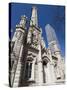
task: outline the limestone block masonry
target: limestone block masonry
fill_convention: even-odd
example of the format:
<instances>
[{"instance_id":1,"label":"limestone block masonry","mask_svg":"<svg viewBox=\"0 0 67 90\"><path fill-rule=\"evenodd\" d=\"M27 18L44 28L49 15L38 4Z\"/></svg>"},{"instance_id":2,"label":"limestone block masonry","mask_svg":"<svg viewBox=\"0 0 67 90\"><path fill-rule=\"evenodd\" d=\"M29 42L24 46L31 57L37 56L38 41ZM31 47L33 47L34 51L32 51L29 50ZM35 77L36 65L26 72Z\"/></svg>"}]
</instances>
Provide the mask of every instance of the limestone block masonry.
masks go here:
<instances>
[{"instance_id":1,"label":"limestone block masonry","mask_svg":"<svg viewBox=\"0 0 67 90\"><path fill-rule=\"evenodd\" d=\"M30 24L28 28L26 26L28 20L26 19L28 19L25 15L21 17L20 23L17 26L16 24L16 29L13 37L10 44L11 44L10 47L11 45L10 50L11 48L10 56L10 60L11 64L9 76L10 80L10 86L12 87L29 86L44 85L57 84L64 83L65 79L64 65L64 61L62 56L61 55L61 51L58 47L58 43L57 45L56 40L48 42L48 48L46 48L46 44L45 41L42 36L42 29L39 27L37 15L37 9L34 5L34 7L32 7L32 13L30 22L29 22ZM46 30L48 29L51 31L49 32L54 32L50 25L49 24L46 26ZM50 39L50 34L49 37ZM47 33L48 35L48 32ZM56 35L55 36L56 38Z\"/></svg>"}]
</instances>

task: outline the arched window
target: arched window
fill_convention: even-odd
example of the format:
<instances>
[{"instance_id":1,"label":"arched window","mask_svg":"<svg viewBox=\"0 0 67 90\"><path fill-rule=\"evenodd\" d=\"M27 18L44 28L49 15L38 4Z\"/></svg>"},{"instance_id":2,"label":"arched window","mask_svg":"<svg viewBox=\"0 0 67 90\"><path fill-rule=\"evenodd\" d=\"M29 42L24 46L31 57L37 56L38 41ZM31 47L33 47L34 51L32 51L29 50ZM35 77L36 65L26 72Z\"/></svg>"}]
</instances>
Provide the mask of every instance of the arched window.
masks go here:
<instances>
[{"instance_id":1,"label":"arched window","mask_svg":"<svg viewBox=\"0 0 67 90\"><path fill-rule=\"evenodd\" d=\"M46 72L47 64L46 60L44 61L43 62L43 81L45 84L46 80Z\"/></svg>"}]
</instances>

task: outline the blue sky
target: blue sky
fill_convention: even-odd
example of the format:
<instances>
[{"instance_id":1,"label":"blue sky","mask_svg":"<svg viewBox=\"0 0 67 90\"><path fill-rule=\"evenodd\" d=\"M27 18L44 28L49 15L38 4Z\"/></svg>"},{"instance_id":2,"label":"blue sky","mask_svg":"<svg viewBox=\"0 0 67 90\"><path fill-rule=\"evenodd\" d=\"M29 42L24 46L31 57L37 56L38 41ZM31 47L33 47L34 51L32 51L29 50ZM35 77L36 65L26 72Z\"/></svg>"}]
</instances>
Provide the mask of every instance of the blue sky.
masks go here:
<instances>
[{"instance_id":1,"label":"blue sky","mask_svg":"<svg viewBox=\"0 0 67 90\"><path fill-rule=\"evenodd\" d=\"M11 5L11 9L9 13L11 14L9 18L9 22L12 22L10 23L9 32L10 32L12 28L13 30L13 32L11 33L13 37L14 31L15 33L15 28L16 24L19 24L20 19L21 15L26 15L30 21L31 15L31 10L32 6L36 6L38 10L37 15L38 13L38 24L42 29L43 34L41 35L43 36L46 43L46 46L49 46L47 44L47 40L46 36L45 29L46 24L50 24L55 30L61 49L61 52L64 57L65 55L65 7L63 6L47 5L35 4L26 4L22 3L24 4L20 3L12 3ZM11 21L10 19L11 17Z\"/></svg>"}]
</instances>

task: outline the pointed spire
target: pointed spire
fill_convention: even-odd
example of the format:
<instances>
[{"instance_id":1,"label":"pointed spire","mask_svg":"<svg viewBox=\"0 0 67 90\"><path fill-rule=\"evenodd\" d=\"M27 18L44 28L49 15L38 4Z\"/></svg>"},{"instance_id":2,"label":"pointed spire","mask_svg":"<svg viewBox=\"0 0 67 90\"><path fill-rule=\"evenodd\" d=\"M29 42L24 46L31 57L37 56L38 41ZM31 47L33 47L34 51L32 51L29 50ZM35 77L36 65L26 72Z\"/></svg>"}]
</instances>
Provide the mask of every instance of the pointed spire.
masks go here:
<instances>
[{"instance_id":1,"label":"pointed spire","mask_svg":"<svg viewBox=\"0 0 67 90\"><path fill-rule=\"evenodd\" d=\"M31 20L34 26L35 24L36 28L38 25L37 14L37 9L34 5L32 8L32 13Z\"/></svg>"}]
</instances>

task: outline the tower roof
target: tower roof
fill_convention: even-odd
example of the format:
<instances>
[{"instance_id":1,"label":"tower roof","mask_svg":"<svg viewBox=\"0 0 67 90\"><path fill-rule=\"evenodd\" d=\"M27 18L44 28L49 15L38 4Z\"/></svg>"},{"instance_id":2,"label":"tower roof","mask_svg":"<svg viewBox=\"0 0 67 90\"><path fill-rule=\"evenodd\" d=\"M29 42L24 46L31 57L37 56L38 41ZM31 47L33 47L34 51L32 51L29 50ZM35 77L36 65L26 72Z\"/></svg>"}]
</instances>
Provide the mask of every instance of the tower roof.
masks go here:
<instances>
[{"instance_id":1,"label":"tower roof","mask_svg":"<svg viewBox=\"0 0 67 90\"><path fill-rule=\"evenodd\" d=\"M37 28L38 24L37 13L37 9L34 5L32 8L32 12L31 19L33 22L33 26L34 24Z\"/></svg>"}]
</instances>

